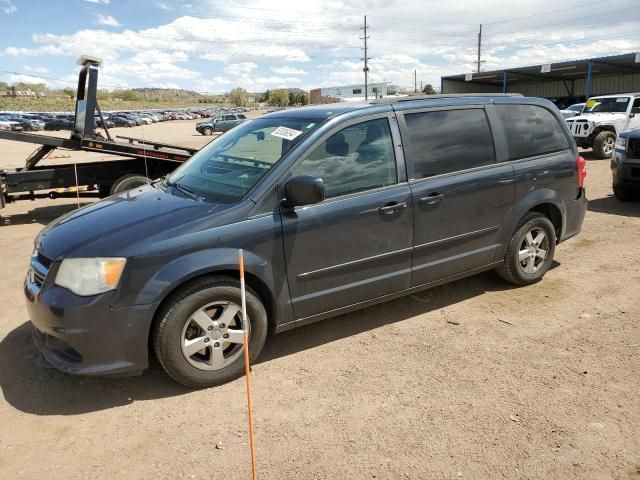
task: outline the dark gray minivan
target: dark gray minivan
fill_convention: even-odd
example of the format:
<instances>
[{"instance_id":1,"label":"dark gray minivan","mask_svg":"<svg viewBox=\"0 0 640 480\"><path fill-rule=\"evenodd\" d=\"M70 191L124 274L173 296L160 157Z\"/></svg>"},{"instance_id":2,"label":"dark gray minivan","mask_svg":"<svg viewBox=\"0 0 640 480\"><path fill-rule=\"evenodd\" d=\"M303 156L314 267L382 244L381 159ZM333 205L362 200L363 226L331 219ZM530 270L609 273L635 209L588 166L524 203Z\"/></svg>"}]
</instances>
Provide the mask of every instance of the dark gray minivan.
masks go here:
<instances>
[{"instance_id":1,"label":"dark gray minivan","mask_svg":"<svg viewBox=\"0 0 640 480\"><path fill-rule=\"evenodd\" d=\"M334 104L277 112L244 123L209 144L167 178L105 199L59 218L38 235L24 288L35 340L48 362L66 372L80 374L133 374L146 369L151 348L170 376L187 386L204 387L231 380L243 371L238 264L238 248L245 250L251 356L259 355L269 330L282 331L494 268L506 280L519 286L539 281L551 265L556 244L579 233L587 206L584 187L585 164L557 108L546 100L513 96L425 96L357 104Z\"/></svg>"}]
</instances>

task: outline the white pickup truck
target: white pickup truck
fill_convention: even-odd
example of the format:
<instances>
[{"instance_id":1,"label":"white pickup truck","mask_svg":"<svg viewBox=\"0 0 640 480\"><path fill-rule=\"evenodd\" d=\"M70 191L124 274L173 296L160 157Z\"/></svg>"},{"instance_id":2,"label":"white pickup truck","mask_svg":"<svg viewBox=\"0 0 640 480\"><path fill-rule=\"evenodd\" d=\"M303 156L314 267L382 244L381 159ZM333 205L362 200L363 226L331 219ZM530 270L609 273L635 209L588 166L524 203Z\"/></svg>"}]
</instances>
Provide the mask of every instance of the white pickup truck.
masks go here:
<instances>
[{"instance_id":1,"label":"white pickup truck","mask_svg":"<svg viewBox=\"0 0 640 480\"><path fill-rule=\"evenodd\" d=\"M640 127L640 93L632 93L630 94L608 95L589 98L582 113L578 116L566 119L567 124L579 147L586 148L592 148L595 155L600 158L610 158L614 150L616 138L621 131Z\"/></svg>"}]
</instances>

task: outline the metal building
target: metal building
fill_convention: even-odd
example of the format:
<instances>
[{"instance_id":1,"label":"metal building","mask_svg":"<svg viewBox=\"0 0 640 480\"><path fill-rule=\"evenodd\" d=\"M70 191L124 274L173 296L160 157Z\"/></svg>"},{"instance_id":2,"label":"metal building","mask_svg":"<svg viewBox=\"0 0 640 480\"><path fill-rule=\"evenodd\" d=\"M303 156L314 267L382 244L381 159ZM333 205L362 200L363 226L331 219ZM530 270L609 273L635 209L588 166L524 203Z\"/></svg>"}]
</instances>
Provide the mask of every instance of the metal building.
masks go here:
<instances>
[{"instance_id":1,"label":"metal building","mask_svg":"<svg viewBox=\"0 0 640 480\"><path fill-rule=\"evenodd\" d=\"M526 96L543 97L562 104L580 101L594 95L623 93L640 91L640 53L629 53L625 54L548 64L448 76L441 78L441 92L446 94L459 93L520 93Z\"/></svg>"},{"instance_id":2,"label":"metal building","mask_svg":"<svg viewBox=\"0 0 640 480\"><path fill-rule=\"evenodd\" d=\"M330 103L344 101L356 101L365 99L365 84L357 84L355 85L349 85L334 87L328 87L310 90L310 103L314 104L325 103ZM378 83L368 83L368 99L381 98L388 95L388 86L389 82L382 82Z\"/></svg>"}]
</instances>

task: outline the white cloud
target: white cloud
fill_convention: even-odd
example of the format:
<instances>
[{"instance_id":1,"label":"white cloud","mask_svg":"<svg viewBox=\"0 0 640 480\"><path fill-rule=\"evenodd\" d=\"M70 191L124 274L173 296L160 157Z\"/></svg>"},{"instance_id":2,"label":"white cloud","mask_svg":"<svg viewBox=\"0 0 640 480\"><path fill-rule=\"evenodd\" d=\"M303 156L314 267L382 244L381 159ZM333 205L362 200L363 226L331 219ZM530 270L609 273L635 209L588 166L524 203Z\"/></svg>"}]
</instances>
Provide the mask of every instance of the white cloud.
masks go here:
<instances>
[{"instance_id":1,"label":"white cloud","mask_svg":"<svg viewBox=\"0 0 640 480\"><path fill-rule=\"evenodd\" d=\"M271 67L270 70L275 73L277 74L284 75L306 75L307 73L305 70L298 68L287 66L283 66L281 67Z\"/></svg>"},{"instance_id":2,"label":"white cloud","mask_svg":"<svg viewBox=\"0 0 640 480\"><path fill-rule=\"evenodd\" d=\"M121 24L117 19L110 15L104 15L101 14L97 15L97 20L98 24L108 26L112 26L114 27L121 26Z\"/></svg>"},{"instance_id":3,"label":"white cloud","mask_svg":"<svg viewBox=\"0 0 640 480\"><path fill-rule=\"evenodd\" d=\"M248 73L257 68L257 64L252 62L244 62L242 63L237 63L228 65L225 69L225 73L233 75L239 75Z\"/></svg>"},{"instance_id":4,"label":"white cloud","mask_svg":"<svg viewBox=\"0 0 640 480\"><path fill-rule=\"evenodd\" d=\"M477 22L485 21L483 56L484 70L626 52L640 49L640 20L627 16L586 15L581 8L540 16L542 12L574 6L580 0L512 0L507 11L503 0L466 0L462 2L408 2L404 0L365 0L355 3L344 0L309 0L303 3L292 0L245 0L240 10L236 4L212 0L200 0L197 5L199 15L210 15L210 18L187 15L186 4L165 0L151 0L149 4L159 10L172 9L181 16L151 28L115 31L88 28L65 34L35 33L31 42L7 43L0 51L0 56L16 57L63 56L75 58L85 53L103 58L105 76L100 78L116 85L142 86L145 82L180 83L183 87L209 91L220 91L238 85L254 92L283 85L296 86L305 75L304 83L326 86L363 82L361 40L362 13L370 14L370 81L387 81L404 86L413 86L414 69L419 79L438 87L442 75L468 72L475 69ZM161 68L158 78L127 66L132 63ZM637 0L617 0L616 8L631 11ZM536 16L516 21L500 22L512 17ZM107 0L84 0L105 5ZM13 0L0 0L1 7ZM25 58L24 63L38 64ZM54 71L53 63L45 63Z\"/></svg>"},{"instance_id":5,"label":"white cloud","mask_svg":"<svg viewBox=\"0 0 640 480\"><path fill-rule=\"evenodd\" d=\"M45 67L33 67L28 65L24 65L23 67L26 71L35 73L40 74L48 73L49 69Z\"/></svg>"},{"instance_id":6,"label":"white cloud","mask_svg":"<svg viewBox=\"0 0 640 480\"><path fill-rule=\"evenodd\" d=\"M2 9L4 13L9 14L13 13L18 10L17 9L16 5L11 2L13 1L9 0L1 0L0 4Z\"/></svg>"},{"instance_id":7,"label":"white cloud","mask_svg":"<svg viewBox=\"0 0 640 480\"><path fill-rule=\"evenodd\" d=\"M109 5L110 1L111 0L83 0L88 3L99 4Z\"/></svg>"}]
</instances>

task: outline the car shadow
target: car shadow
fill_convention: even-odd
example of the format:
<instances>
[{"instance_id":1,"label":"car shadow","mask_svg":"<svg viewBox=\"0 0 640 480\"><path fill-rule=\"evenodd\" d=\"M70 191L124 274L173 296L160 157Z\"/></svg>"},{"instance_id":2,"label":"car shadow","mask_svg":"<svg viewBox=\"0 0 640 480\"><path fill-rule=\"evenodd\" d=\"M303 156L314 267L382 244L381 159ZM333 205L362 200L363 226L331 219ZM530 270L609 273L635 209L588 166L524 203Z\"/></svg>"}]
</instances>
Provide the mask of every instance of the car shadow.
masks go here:
<instances>
[{"instance_id":1,"label":"car shadow","mask_svg":"<svg viewBox=\"0 0 640 480\"><path fill-rule=\"evenodd\" d=\"M486 272L481 274L422 291L415 294L377 305L361 310L301 327L272 336L266 345L258 361L260 363L293 354L347 337L399 322L453 305L489 292L501 291L516 288L500 279L494 272ZM560 266L559 262L554 261L550 269Z\"/></svg>"},{"instance_id":2,"label":"car shadow","mask_svg":"<svg viewBox=\"0 0 640 480\"><path fill-rule=\"evenodd\" d=\"M67 375L49 366L37 350L31 338L31 327L29 322L25 322L7 335L0 343L0 389L6 401L20 411L38 415L78 415L129 404L136 401L170 397L188 393L192 391L177 384L164 372L159 364L152 356L150 368L138 377L83 377ZM264 363L344 338L399 322L479 296L487 292L515 288L500 280L492 271L481 274L352 313L306 326L279 334L270 336L257 363ZM560 264L554 262L553 268Z\"/></svg>"},{"instance_id":3,"label":"car shadow","mask_svg":"<svg viewBox=\"0 0 640 480\"><path fill-rule=\"evenodd\" d=\"M70 204L48 206L35 208L24 213L9 215L4 214L0 215L0 227L5 226L19 225L34 224L38 223L44 225L48 224L57 218L68 212L80 208L74 203L68 203ZM91 202L84 202L79 204L81 208Z\"/></svg>"},{"instance_id":4,"label":"car shadow","mask_svg":"<svg viewBox=\"0 0 640 480\"><path fill-rule=\"evenodd\" d=\"M0 389L7 403L24 412L39 415L77 415L130 404L135 401L168 397L190 392L187 388L183 387L172 381L155 361L142 376L132 377L92 377L72 376L61 372L48 365L33 343L31 336L31 322L25 322L7 335L0 343Z\"/></svg>"},{"instance_id":5,"label":"car shadow","mask_svg":"<svg viewBox=\"0 0 640 480\"><path fill-rule=\"evenodd\" d=\"M612 195L609 196L591 200L589 200L588 207L589 211L629 217L640 217L640 196L637 201L623 202L617 199Z\"/></svg>"}]
</instances>

